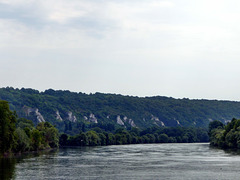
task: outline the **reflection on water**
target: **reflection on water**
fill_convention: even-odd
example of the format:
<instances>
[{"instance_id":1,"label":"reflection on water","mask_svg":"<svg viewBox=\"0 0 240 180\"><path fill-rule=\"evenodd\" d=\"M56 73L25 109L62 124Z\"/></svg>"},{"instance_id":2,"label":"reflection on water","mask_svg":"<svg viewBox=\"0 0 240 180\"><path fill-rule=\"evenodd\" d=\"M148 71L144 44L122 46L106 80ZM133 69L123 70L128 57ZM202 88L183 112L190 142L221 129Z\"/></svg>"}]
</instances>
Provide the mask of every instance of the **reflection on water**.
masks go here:
<instances>
[{"instance_id":1,"label":"reflection on water","mask_svg":"<svg viewBox=\"0 0 240 180\"><path fill-rule=\"evenodd\" d=\"M0 179L4 180L13 179L14 177L14 173L15 169L16 159L12 158L5 159L4 157L4 159L0 158Z\"/></svg>"},{"instance_id":2,"label":"reflection on water","mask_svg":"<svg viewBox=\"0 0 240 180\"><path fill-rule=\"evenodd\" d=\"M232 155L236 155L240 156L240 149L227 149L223 151L226 151L224 152Z\"/></svg>"},{"instance_id":3,"label":"reflection on water","mask_svg":"<svg viewBox=\"0 0 240 180\"><path fill-rule=\"evenodd\" d=\"M222 150L209 147L209 144L157 144L135 145L112 146L92 147L67 148L61 149L57 152L51 153L45 153L41 155L33 155L35 156L15 160L15 162L5 165L1 165L1 171L3 171L5 179L10 179L8 178L29 180L36 179L121 179L204 179L239 179L240 156L235 152L226 152ZM8 170L4 170L8 166Z\"/></svg>"},{"instance_id":4,"label":"reflection on water","mask_svg":"<svg viewBox=\"0 0 240 180\"><path fill-rule=\"evenodd\" d=\"M4 158L0 158L0 180L5 180L16 179L15 167L17 163L20 163L25 160L29 158L38 157L39 157L46 154L51 154L51 156L57 153L59 151L57 150L47 150L49 151L44 151L28 153L20 155L18 155L14 157Z\"/></svg>"}]
</instances>

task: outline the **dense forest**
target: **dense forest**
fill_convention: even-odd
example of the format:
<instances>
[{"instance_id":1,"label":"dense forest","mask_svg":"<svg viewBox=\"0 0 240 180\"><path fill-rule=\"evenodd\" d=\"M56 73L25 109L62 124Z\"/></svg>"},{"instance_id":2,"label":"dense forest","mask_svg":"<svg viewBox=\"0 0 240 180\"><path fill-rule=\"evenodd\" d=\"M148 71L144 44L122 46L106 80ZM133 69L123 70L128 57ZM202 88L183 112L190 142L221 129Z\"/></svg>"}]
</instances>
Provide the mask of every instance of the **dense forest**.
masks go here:
<instances>
[{"instance_id":1,"label":"dense forest","mask_svg":"<svg viewBox=\"0 0 240 180\"><path fill-rule=\"evenodd\" d=\"M13 153L17 153L29 151L34 151L41 150L49 148L55 148L59 146L59 139L58 130L48 122L40 122L35 128L31 120L29 120L22 118L17 118L16 113L11 111L9 108L8 102L0 100L0 157L4 155L8 155Z\"/></svg>"},{"instance_id":2,"label":"dense forest","mask_svg":"<svg viewBox=\"0 0 240 180\"><path fill-rule=\"evenodd\" d=\"M216 146L222 148L240 148L240 119L238 120L234 118L233 120L226 125L219 121L214 121L209 124L209 129L210 143L212 146Z\"/></svg>"},{"instance_id":3,"label":"dense forest","mask_svg":"<svg viewBox=\"0 0 240 180\"><path fill-rule=\"evenodd\" d=\"M12 111L16 111L19 117L20 118L31 119L36 126L39 122L49 122L55 126L61 133L65 133L72 136L84 132L91 130L93 128L98 127L104 130L104 131L114 133L117 129L122 128L129 130L133 128L138 128L142 130L146 128L157 127L200 127L207 128L209 123L214 120L219 120L224 123L230 121L233 117L240 118L240 102L209 100L176 99L169 97L156 96L154 97L140 97L126 96L114 94L104 94L102 93L88 94L72 92L64 90L54 90L50 89L42 92L32 89L25 89L27 88L17 89L8 87L6 88L0 88L0 99L8 101Z\"/></svg>"},{"instance_id":4,"label":"dense forest","mask_svg":"<svg viewBox=\"0 0 240 180\"><path fill-rule=\"evenodd\" d=\"M40 122L35 127L32 121L24 118L18 118L16 112L12 112L9 108L9 105L7 101L0 100L0 156L6 156L10 154L17 153L42 150L50 148L58 148L60 143L61 146L86 146L109 145L135 144L146 143L183 143L204 142L208 142L208 135L206 129L200 128L167 127L153 127L142 130L134 127L130 130L126 130L125 128L119 128L113 133L105 131L99 127L95 127L85 132L81 132L74 136L70 136L64 133L59 136L58 130L48 122Z\"/></svg>"}]
</instances>

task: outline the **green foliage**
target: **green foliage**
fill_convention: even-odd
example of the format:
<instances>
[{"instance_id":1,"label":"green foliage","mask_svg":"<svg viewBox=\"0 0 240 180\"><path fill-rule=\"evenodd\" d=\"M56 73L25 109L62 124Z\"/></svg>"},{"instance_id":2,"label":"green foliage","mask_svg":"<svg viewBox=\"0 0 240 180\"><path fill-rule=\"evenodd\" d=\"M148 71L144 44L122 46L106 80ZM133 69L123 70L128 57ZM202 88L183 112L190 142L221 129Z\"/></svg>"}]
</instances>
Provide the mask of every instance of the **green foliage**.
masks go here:
<instances>
[{"instance_id":1,"label":"green foliage","mask_svg":"<svg viewBox=\"0 0 240 180\"><path fill-rule=\"evenodd\" d=\"M27 128L31 129L34 128L34 125L32 121L25 118L19 118L16 123L16 127L20 127L22 129Z\"/></svg>"},{"instance_id":2,"label":"green foliage","mask_svg":"<svg viewBox=\"0 0 240 180\"><path fill-rule=\"evenodd\" d=\"M221 123L220 126L215 126L215 129L211 129L211 132L209 129L210 135L210 141L211 145L216 146L223 148L240 148L240 120L238 120L234 118L233 120L223 127L222 127Z\"/></svg>"},{"instance_id":3,"label":"green foliage","mask_svg":"<svg viewBox=\"0 0 240 180\"><path fill-rule=\"evenodd\" d=\"M15 150L13 151L20 152L25 152L30 150L31 149L30 145L31 147L31 140L28 136L24 130L18 127L16 130L17 140L17 146Z\"/></svg>"},{"instance_id":4,"label":"green foliage","mask_svg":"<svg viewBox=\"0 0 240 180\"><path fill-rule=\"evenodd\" d=\"M159 142L162 143L166 143L170 140L169 139L168 135L164 134L160 134L159 137Z\"/></svg>"},{"instance_id":5,"label":"green foliage","mask_svg":"<svg viewBox=\"0 0 240 180\"><path fill-rule=\"evenodd\" d=\"M106 145L112 145L116 144L116 140L114 135L112 133L108 133L106 137L107 138L106 141Z\"/></svg>"},{"instance_id":6,"label":"green foliage","mask_svg":"<svg viewBox=\"0 0 240 180\"><path fill-rule=\"evenodd\" d=\"M60 146L82 146L115 145L129 144L152 143L185 143L190 142L188 143L199 142L209 142L208 134L206 129L198 128L184 128L180 127L172 128L159 128L153 127L155 128L149 128L142 131L136 128L128 131L126 129L122 128L117 129L114 134L110 132L110 133L103 130L99 128L94 128L86 133L82 132L80 134L73 136L69 136L63 133L60 137Z\"/></svg>"},{"instance_id":7,"label":"green foliage","mask_svg":"<svg viewBox=\"0 0 240 180\"><path fill-rule=\"evenodd\" d=\"M48 122L42 122L38 124L36 128L42 135L42 139L40 140L42 140L41 144L44 144L45 147L49 145L51 148L55 148L59 146L59 137L58 130L52 125Z\"/></svg>"},{"instance_id":8,"label":"green foliage","mask_svg":"<svg viewBox=\"0 0 240 180\"><path fill-rule=\"evenodd\" d=\"M219 128L223 128L224 126L224 124L220 121L216 120L209 123L209 133L214 129Z\"/></svg>"},{"instance_id":9,"label":"green foliage","mask_svg":"<svg viewBox=\"0 0 240 180\"><path fill-rule=\"evenodd\" d=\"M88 142L89 146L96 146L101 144L101 142L100 138L96 132L94 131L89 131L86 133L87 139L88 137Z\"/></svg>"},{"instance_id":10,"label":"green foliage","mask_svg":"<svg viewBox=\"0 0 240 180\"><path fill-rule=\"evenodd\" d=\"M42 143L41 145L42 140L42 136L40 132L38 131L40 130L34 129L33 129L31 133L32 135L31 134L32 140L32 150L36 150L35 151L42 148Z\"/></svg>"},{"instance_id":11,"label":"green foliage","mask_svg":"<svg viewBox=\"0 0 240 180\"><path fill-rule=\"evenodd\" d=\"M100 139L100 145L103 146L107 144L106 139L107 139L105 135L102 133L98 133L98 135Z\"/></svg>"},{"instance_id":12,"label":"green foliage","mask_svg":"<svg viewBox=\"0 0 240 180\"><path fill-rule=\"evenodd\" d=\"M23 107L39 108L38 109L46 120L57 127L61 133L66 133L70 135L75 135L80 133L80 131L85 132L90 130L91 128L98 127L107 132L113 132L121 126L117 124L116 118L119 116L123 119L125 116L133 120L138 128L143 129L154 126L162 126L160 122L163 122L168 127L175 127L179 126L188 127L201 127L206 128L209 123L209 119L217 119L228 120L234 117L240 117L240 102L200 100L178 99L158 96L154 97L147 97L143 98L130 96L125 96L114 94L108 94L98 93L92 94L76 93L68 91L55 90L49 89L44 92L40 92L36 90L23 88L21 89L16 89L9 87L6 88L0 88L0 99L6 100L10 102L10 106L12 110L16 110L19 116L33 121L37 121L35 116L29 114L24 111ZM76 116L78 122L72 123L65 121L56 120L56 111L59 111L62 118L66 120L66 113L70 111ZM84 116L88 118L92 112L98 120L97 124L88 122ZM133 127L128 122L124 122L125 128L129 130ZM27 126L24 121L17 125L17 127ZM158 118L159 121L154 121L153 116Z\"/></svg>"},{"instance_id":13,"label":"green foliage","mask_svg":"<svg viewBox=\"0 0 240 180\"><path fill-rule=\"evenodd\" d=\"M9 110L8 102L4 101L0 101L0 157L5 153L25 152L35 150L33 151L49 148L54 148L59 146L59 141L58 130L52 125L48 122L43 122L38 124L37 128L34 128L32 121L23 118L17 119L16 114Z\"/></svg>"},{"instance_id":14,"label":"green foliage","mask_svg":"<svg viewBox=\"0 0 240 180\"><path fill-rule=\"evenodd\" d=\"M15 127L16 119L16 115L12 112L10 111L9 106L7 101L1 101L0 99L0 149L1 153L8 152L15 148L16 146L16 136L15 132L16 126Z\"/></svg>"}]
</instances>

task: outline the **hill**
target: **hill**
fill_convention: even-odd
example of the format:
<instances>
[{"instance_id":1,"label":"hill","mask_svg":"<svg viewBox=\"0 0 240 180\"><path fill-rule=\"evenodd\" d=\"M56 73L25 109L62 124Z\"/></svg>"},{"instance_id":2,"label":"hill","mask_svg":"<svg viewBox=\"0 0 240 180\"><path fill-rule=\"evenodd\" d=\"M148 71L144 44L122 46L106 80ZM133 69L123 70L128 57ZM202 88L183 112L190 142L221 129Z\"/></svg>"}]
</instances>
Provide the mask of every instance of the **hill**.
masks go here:
<instances>
[{"instance_id":1,"label":"hill","mask_svg":"<svg viewBox=\"0 0 240 180\"><path fill-rule=\"evenodd\" d=\"M225 123L231 120L233 117L240 118L240 102L211 100L203 100L177 99L169 97L156 96L154 97L140 97L126 96L114 94L104 94L102 93L88 94L72 92L64 90L54 90L50 89L43 92L32 89L16 89L9 87L5 88L0 88L0 99L8 101L10 104L10 109L16 111L19 117L30 119L36 124L40 122L48 121L53 124L62 132L73 132L77 133L81 130L85 130L86 128L99 127L108 131L112 131L117 127L123 127L129 129L133 127L144 128L155 126L175 127L179 126L186 127L207 127L212 120L219 120Z\"/></svg>"}]
</instances>

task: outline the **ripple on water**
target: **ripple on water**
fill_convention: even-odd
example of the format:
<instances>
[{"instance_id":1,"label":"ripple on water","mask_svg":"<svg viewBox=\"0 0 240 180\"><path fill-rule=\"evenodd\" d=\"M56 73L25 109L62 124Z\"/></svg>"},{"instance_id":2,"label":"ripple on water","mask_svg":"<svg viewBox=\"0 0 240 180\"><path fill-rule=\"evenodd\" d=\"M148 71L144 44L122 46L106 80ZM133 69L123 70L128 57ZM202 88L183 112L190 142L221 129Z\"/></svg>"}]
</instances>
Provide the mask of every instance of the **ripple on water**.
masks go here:
<instances>
[{"instance_id":1,"label":"ripple on water","mask_svg":"<svg viewBox=\"0 0 240 180\"><path fill-rule=\"evenodd\" d=\"M235 179L239 179L240 156L236 154L232 154L221 150L209 148L209 144L155 144L131 145L95 147L73 148L67 148L61 149L56 153L43 155L25 159L16 164L15 175L16 179L69 179L154 179Z\"/></svg>"}]
</instances>

